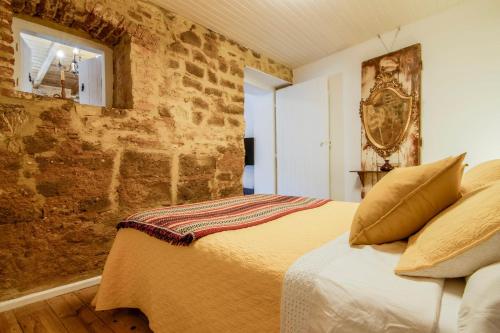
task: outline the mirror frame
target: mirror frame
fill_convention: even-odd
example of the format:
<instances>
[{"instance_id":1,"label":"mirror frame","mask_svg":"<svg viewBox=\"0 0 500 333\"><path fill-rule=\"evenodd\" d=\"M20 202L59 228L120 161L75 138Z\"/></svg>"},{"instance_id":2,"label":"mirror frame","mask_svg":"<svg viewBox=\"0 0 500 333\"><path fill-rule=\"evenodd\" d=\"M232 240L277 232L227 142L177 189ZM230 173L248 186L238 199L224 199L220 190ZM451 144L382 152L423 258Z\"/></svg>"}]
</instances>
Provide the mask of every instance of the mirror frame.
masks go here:
<instances>
[{"instance_id":1,"label":"mirror frame","mask_svg":"<svg viewBox=\"0 0 500 333\"><path fill-rule=\"evenodd\" d=\"M370 94L368 98L364 100L362 99L360 103L360 107L359 111L362 125L363 126L368 145L377 152L378 155L385 159L388 159L388 157L398 150L402 142L406 137L413 118L417 111L415 103L416 99L414 95L407 94L400 83L389 73L383 73L377 76L375 84L370 90ZM374 140L366 126L366 120L364 116L364 111L366 107L373 104L373 100L376 94L384 90L391 90L401 98L409 100L410 106L409 115L403 130L397 139L392 143L388 145L382 146Z\"/></svg>"}]
</instances>

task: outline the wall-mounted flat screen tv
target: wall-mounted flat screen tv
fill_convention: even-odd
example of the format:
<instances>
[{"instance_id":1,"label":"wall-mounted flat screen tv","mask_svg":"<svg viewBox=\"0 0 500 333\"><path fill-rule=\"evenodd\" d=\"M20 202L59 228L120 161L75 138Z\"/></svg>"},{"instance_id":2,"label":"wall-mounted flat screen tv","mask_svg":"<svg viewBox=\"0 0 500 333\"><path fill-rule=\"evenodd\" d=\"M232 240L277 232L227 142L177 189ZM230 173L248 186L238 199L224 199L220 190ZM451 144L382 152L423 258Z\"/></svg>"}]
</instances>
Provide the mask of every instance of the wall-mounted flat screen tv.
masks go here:
<instances>
[{"instance_id":1,"label":"wall-mounted flat screen tv","mask_svg":"<svg viewBox=\"0 0 500 333\"><path fill-rule=\"evenodd\" d=\"M245 165L254 165L254 138L244 138L245 154Z\"/></svg>"}]
</instances>

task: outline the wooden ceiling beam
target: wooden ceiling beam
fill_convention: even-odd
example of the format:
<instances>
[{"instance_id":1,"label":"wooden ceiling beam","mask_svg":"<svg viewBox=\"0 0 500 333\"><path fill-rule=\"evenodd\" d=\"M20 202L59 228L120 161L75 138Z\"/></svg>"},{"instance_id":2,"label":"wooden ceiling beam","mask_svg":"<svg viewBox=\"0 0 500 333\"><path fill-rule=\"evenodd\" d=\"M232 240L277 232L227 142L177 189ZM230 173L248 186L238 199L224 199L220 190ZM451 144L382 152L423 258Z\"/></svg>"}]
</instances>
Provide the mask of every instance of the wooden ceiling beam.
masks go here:
<instances>
[{"instance_id":1,"label":"wooden ceiling beam","mask_svg":"<svg viewBox=\"0 0 500 333\"><path fill-rule=\"evenodd\" d=\"M51 42L46 56L38 72L34 81L34 86L36 89L40 85L43 80L53 61L56 56L57 51L60 45L59 44L55 42Z\"/></svg>"}]
</instances>

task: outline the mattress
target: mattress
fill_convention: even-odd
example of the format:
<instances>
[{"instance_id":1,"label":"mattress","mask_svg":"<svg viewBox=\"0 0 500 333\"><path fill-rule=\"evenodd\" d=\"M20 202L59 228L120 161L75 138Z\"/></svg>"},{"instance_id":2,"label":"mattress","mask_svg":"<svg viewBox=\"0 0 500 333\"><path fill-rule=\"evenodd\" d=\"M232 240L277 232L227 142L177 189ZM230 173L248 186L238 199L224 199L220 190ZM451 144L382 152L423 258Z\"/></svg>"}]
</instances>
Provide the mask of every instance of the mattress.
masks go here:
<instances>
[{"instance_id":1,"label":"mattress","mask_svg":"<svg viewBox=\"0 0 500 333\"><path fill-rule=\"evenodd\" d=\"M303 255L336 238L348 230L358 204L343 202L331 202L321 207L294 213L264 224L249 228L213 234L198 240L188 247L174 246L133 229L122 229L118 232L104 269L101 285L94 301L97 310L128 307L139 309L147 315L152 329L157 333L166 332L280 332L280 303L284 275L293 262Z\"/></svg>"},{"instance_id":2,"label":"mattress","mask_svg":"<svg viewBox=\"0 0 500 333\"><path fill-rule=\"evenodd\" d=\"M438 322L437 333L456 333L458 330L458 313L462 299L462 297L465 287L465 280L461 278L459 279L446 279L445 281L441 303L440 314Z\"/></svg>"}]
</instances>

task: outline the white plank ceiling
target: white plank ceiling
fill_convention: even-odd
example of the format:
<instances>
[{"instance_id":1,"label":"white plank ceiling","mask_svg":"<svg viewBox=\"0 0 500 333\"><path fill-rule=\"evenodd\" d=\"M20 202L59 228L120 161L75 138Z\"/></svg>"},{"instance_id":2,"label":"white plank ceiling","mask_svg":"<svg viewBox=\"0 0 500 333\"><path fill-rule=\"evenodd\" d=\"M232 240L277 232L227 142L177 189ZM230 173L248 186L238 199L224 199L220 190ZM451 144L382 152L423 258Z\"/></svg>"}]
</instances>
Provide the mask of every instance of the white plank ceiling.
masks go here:
<instances>
[{"instance_id":1,"label":"white plank ceiling","mask_svg":"<svg viewBox=\"0 0 500 333\"><path fill-rule=\"evenodd\" d=\"M343 49L374 37L379 34L444 10L464 0L153 0L159 5L235 40L248 47L271 57L294 68L311 62Z\"/></svg>"}]
</instances>

